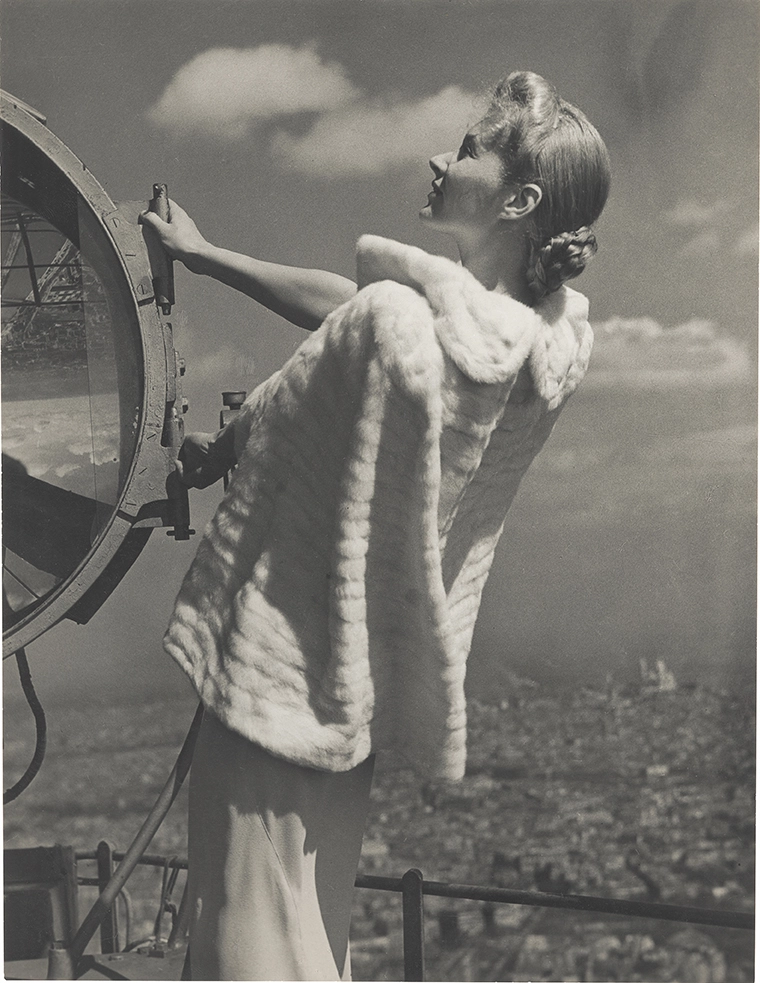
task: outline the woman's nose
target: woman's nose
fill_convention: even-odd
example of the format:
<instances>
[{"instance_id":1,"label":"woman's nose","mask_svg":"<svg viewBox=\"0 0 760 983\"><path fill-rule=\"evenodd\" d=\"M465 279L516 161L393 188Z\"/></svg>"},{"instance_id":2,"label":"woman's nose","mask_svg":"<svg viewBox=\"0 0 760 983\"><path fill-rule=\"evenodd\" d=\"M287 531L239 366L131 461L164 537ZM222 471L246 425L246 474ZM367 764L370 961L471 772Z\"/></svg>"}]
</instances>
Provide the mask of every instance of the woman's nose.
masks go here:
<instances>
[{"instance_id":1,"label":"woman's nose","mask_svg":"<svg viewBox=\"0 0 760 983\"><path fill-rule=\"evenodd\" d=\"M429 160L429 165L437 177L442 176L449 164L452 154L450 153L436 155Z\"/></svg>"}]
</instances>

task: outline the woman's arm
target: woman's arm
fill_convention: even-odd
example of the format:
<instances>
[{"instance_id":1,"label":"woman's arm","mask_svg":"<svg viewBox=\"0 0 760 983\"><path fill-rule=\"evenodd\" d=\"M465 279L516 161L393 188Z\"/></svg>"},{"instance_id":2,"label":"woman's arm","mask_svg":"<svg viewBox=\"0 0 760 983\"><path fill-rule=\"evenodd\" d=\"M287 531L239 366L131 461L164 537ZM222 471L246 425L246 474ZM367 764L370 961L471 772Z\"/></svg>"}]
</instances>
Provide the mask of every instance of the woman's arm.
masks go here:
<instances>
[{"instance_id":1,"label":"woman's arm","mask_svg":"<svg viewBox=\"0 0 760 983\"><path fill-rule=\"evenodd\" d=\"M175 202L170 202L170 222L164 222L153 212L144 212L140 220L155 232L167 252L193 272L210 276L244 293L293 323L308 330L316 330L326 316L356 293L356 284L349 279L327 271L299 268L259 260L212 245L204 238L191 218Z\"/></svg>"}]
</instances>

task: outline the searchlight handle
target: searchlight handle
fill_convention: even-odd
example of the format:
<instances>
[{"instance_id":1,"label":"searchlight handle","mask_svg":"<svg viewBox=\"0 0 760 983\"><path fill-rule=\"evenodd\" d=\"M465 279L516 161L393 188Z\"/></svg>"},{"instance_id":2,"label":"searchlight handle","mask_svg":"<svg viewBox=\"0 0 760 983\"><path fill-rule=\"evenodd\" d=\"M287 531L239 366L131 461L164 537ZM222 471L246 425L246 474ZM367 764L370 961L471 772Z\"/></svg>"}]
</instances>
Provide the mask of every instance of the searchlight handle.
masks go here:
<instances>
[{"instance_id":1,"label":"searchlight handle","mask_svg":"<svg viewBox=\"0 0 760 983\"><path fill-rule=\"evenodd\" d=\"M162 248L155 258L155 264L153 280L153 287L156 303L163 314L168 316L175 301L173 260ZM165 222L169 222L169 201L167 185L156 183L153 187L153 196L148 205L148 209L156 214Z\"/></svg>"},{"instance_id":2,"label":"searchlight handle","mask_svg":"<svg viewBox=\"0 0 760 983\"><path fill-rule=\"evenodd\" d=\"M166 321L162 323L167 371L167 401L161 445L171 448L174 455L178 453L184 438L184 423L182 415L187 407L186 400L180 398L178 377L184 374L184 366L174 350L172 326ZM195 532L190 527L190 515L188 491L175 471L167 475L166 490L169 507L169 523L173 528L166 533L178 540L187 540ZM159 247L150 252L153 290L157 307L165 317L170 315L175 299L173 261L164 249ZM169 222L170 210L167 184L154 183L152 187L153 196L148 203L148 210L155 213L165 222Z\"/></svg>"},{"instance_id":3,"label":"searchlight handle","mask_svg":"<svg viewBox=\"0 0 760 983\"><path fill-rule=\"evenodd\" d=\"M223 408L220 412L219 424L222 429L237 416L247 396L247 391L223 391L222 396ZM227 471L223 477L223 486L225 491L227 490L229 483L231 471Z\"/></svg>"}]
</instances>

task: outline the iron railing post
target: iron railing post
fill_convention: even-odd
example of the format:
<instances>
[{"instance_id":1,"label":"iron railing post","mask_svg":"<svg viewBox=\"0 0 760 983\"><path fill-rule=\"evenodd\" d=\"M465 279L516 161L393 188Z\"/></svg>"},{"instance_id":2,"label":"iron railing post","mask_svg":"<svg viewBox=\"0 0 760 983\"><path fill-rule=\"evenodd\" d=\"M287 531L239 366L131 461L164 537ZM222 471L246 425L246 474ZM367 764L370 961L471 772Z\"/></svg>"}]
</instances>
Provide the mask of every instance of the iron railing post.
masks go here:
<instances>
[{"instance_id":1,"label":"iron railing post","mask_svg":"<svg viewBox=\"0 0 760 983\"><path fill-rule=\"evenodd\" d=\"M118 933L117 910L115 903L104 917L100 925L101 952L105 954L118 952ZM98 886L99 894L103 893L113 874L113 848L111 844L104 840L98 843L96 851Z\"/></svg>"},{"instance_id":2,"label":"iron railing post","mask_svg":"<svg viewBox=\"0 0 760 983\"><path fill-rule=\"evenodd\" d=\"M404 979L408 981L425 981L424 952L423 874L417 869L408 869L401 879L402 897L403 923Z\"/></svg>"},{"instance_id":3,"label":"iron railing post","mask_svg":"<svg viewBox=\"0 0 760 983\"><path fill-rule=\"evenodd\" d=\"M203 717L203 705L199 704L194 718L176 762L165 784L154 805L106 887L101 893L82 923L70 944L66 956L51 949L47 979L75 979L77 975L63 976L58 974L68 972L77 973L78 965L91 938L114 904L119 893L142 857L173 803L190 768L195 744Z\"/></svg>"}]
</instances>

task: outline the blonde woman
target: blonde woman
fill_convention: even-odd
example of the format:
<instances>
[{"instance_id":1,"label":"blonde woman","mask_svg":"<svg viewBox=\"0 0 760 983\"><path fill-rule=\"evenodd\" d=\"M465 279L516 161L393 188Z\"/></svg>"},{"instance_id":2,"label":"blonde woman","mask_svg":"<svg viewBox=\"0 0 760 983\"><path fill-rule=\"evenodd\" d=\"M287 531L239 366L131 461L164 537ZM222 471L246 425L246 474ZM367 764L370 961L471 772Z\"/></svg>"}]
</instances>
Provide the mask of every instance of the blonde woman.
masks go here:
<instances>
[{"instance_id":1,"label":"blonde woman","mask_svg":"<svg viewBox=\"0 0 760 983\"><path fill-rule=\"evenodd\" d=\"M209 485L236 461L237 469L183 584L166 636L165 647L189 675L207 709L193 765L189 825L190 882L195 905L190 948L193 979L350 979L348 936L351 902L376 752L396 752L426 777L460 778L465 768L465 668L481 594L508 508L525 471L585 372L592 342L586 299L563 284L580 273L597 248L591 227L605 204L609 186L609 156L593 125L534 73L514 72L497 85L485 116L466 133L459 150L431 159L434 178L421 219L455 238L461 264L379 237L363 236L357 248L357 283L331 273L273 265L210 245L176 204L167 223L148 213L144 217L170 253L191 269L237 288L302 327L315 330L290 361L251 395L235 422L220 433L189 436L180 457L190 485Z\"/></svg>"}]
</instances>

